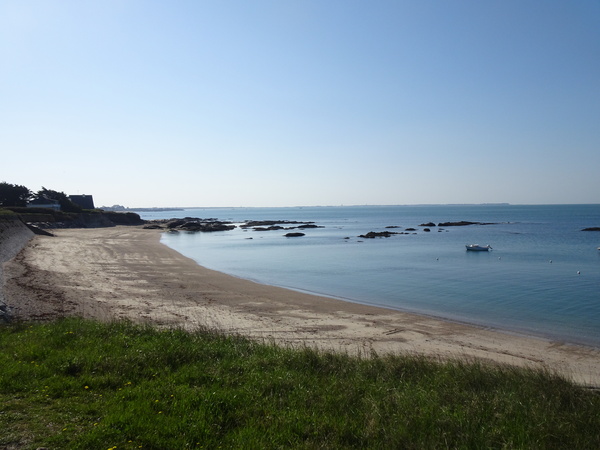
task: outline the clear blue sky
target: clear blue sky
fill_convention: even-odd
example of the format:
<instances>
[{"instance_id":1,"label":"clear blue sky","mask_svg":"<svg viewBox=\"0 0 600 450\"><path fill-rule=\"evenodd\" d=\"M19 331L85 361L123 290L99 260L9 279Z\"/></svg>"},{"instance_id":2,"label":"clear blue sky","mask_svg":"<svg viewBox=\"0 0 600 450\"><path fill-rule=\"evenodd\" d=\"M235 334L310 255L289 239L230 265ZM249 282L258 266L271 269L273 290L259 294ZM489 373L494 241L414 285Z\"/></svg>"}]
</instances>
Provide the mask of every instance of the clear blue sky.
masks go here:
<instances>
[{"instance_id":1,"label":"clear blue sky","mask_svg":"<svg viewBox=\"0 0 600 450\"><path fill-rule=\"evenodd\" d=\"M93 194L97 205L154 206L265 206L506 202L515 203L600 203L600 1L594 0L400 1L305 0L201 1L104 0L100 1L0 0L0 180L39 190L42 186L71 194Z\"/></svg>"}]
</instances>

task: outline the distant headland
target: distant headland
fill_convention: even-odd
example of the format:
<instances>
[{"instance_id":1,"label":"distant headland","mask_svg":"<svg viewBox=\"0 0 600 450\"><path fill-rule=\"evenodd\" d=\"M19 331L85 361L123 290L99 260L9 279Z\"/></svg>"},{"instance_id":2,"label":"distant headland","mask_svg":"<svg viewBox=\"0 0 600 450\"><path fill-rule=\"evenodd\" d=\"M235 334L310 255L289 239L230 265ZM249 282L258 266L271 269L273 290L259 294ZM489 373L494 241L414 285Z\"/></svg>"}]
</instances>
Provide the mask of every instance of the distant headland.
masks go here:
<instances>
[{"instance_id":1,"label":"distant headland","mask_svg":"<svg viewBox=\"0 0 600 450\"><path fill-rule=\"evenodd\" d=\"M182 211L186 208L172 207L157 207L135 208L130 208L120 205L114 205L112 206L103 206L99 208L105 211L132 212L151 212L174 211Z\"/></svg>"}]
</instances>

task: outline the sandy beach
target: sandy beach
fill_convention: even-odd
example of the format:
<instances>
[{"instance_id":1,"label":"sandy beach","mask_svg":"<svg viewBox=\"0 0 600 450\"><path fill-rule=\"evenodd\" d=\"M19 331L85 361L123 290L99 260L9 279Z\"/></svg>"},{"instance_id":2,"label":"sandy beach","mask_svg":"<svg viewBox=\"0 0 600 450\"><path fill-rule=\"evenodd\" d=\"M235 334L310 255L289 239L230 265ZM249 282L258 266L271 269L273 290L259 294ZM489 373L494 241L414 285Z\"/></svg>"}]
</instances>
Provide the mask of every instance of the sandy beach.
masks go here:
<instances>
[{"instance_id":1,"label":"sandy beach","mask_svg":"<svg viewBox=\"0 0 600 450\"><path fill-rule=\"evenodd\" d=\"M546 367L584 385L600 386L600 350L507 333L388 309L362 305L259 284L207 269L160 243L160 231L120 226L112 228L54 230L55 237L35 236L16 257L4 264L4 298L16 320L44 320L71 315L102 320L124 319L163 326L176 326L191 330L201 327L210 327L260 340L276 342L285 345L306 345L354 354L414 353L439 358L457 358L532 367Z\"/></svg>"}]
</instances>

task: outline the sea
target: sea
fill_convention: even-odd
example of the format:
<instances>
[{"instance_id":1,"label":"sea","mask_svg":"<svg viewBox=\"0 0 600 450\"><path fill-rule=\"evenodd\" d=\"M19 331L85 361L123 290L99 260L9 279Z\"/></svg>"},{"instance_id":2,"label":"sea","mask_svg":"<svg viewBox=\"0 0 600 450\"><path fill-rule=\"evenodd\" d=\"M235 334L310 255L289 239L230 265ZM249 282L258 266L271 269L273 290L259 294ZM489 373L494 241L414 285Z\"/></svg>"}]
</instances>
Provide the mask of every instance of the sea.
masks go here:
<instances>
[{"instance_id":1,"label":"sea","mask_svg":"<svg viewBox=\"0 0 600 450\"><path fill-rule=\"evenodd\" d=\"M160 239L163 243L205 267L257 282L364 304L380 306L510 332L600 348L600 231L581 231L590 227L600 227L600 205L525 205L488 204L482 205L358 206L254 208L191 208L178 211L138 211L141 217L147 220L188 217L229 221L238 225L250 220L263 220L312 222L319 227L301 230L256 231L238 227L230 231L205 233L193 232L164 233ZM490 252L466 252L466 244L492 245ZM372 231L403 233L371 239L359 237ZM477 222L467 226L438 226L439 222ZM303 237L285 237L286 232L305 232ZM437 225L425 227L428 222Z\"/></svg>"}]
</instances>

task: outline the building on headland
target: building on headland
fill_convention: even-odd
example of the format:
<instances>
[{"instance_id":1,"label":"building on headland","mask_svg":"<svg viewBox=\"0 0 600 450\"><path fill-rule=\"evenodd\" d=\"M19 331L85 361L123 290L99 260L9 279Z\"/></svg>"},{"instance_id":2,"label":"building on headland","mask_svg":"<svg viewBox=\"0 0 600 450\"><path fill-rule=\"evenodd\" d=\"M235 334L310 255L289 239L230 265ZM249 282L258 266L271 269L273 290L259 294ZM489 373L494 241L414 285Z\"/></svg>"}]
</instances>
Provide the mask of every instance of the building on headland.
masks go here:
<instances>
[{"instance_id":1,"label":"building on headland","mask_svg":"<svg viewBox=\"0 0 600 450\"><path fill-rule=\"evenodd\" d=\"M95 209L95 208L92 195L88 195L82 194L84 195L72 195L68 196L71 201L82 208L83 209Z\"/></svg>"},{"instance_id":2,"label":"building on headland","mask_svg":"<svg viewBox=\"0 0 600 450\"><path fill-rule=\"evenodd\" d=\"M58 200L51 199L45 196L40 196L29 202L26 206L33 208L48 208L58 210L62 209Z\"/></svg>"}]
</instances>

